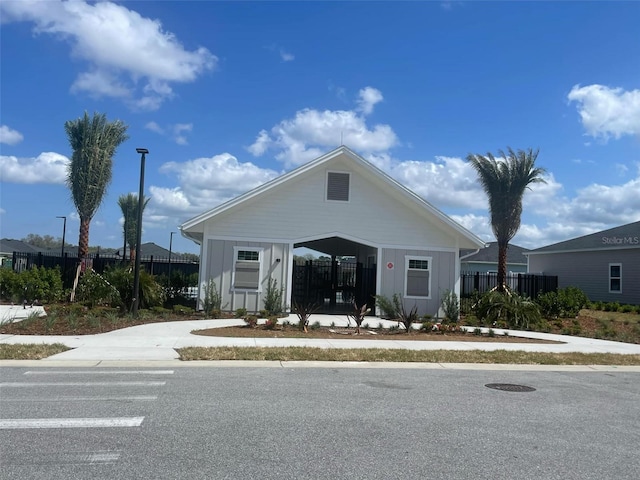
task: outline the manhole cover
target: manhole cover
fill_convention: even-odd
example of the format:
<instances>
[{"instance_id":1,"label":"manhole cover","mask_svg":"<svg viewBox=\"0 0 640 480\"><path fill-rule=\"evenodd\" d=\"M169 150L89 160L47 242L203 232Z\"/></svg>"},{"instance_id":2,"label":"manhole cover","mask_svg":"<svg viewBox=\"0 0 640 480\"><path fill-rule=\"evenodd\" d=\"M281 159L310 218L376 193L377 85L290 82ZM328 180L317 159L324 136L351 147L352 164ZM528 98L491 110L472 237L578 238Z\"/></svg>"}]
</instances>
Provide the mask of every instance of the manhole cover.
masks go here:
<instances>
[{"instance_id":1,"label":"manhole cover","mask_svg":"<svg viewBox=\"0 0 640 480\"><path fill-rule=\"evenodd\" d=\"M527 386L514 384L506 384L497 383L493 384L486 384L485 386L489 388L503 391L518 392L531 392L536 390L535 388Z\"/></svg>"}]
</instances>

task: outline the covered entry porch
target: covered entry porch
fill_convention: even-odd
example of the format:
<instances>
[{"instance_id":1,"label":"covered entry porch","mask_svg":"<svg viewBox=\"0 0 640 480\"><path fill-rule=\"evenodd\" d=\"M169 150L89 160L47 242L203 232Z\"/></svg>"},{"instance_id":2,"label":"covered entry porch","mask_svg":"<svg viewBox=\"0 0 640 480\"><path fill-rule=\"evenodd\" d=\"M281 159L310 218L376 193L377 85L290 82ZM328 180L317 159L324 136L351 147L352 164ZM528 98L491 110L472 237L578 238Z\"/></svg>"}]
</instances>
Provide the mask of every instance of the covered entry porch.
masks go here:
<instances>
[{"instance_id":1,"label":"covered entry porch","mask_svg":"<svg viewBox=\"0 0 640 480\"><path fill-rule=\"evenodd\" d=\"M335 314L344 314L353 310L353 304L356 303L359 307L366 303L375 312L375 303L378 248L338 236L301 241L294 244L294 249L309 249L319 253L312 258L296 255L293 269L291 305L297 304L316 304L318 313Z\"/></svg>"}]
</instances>

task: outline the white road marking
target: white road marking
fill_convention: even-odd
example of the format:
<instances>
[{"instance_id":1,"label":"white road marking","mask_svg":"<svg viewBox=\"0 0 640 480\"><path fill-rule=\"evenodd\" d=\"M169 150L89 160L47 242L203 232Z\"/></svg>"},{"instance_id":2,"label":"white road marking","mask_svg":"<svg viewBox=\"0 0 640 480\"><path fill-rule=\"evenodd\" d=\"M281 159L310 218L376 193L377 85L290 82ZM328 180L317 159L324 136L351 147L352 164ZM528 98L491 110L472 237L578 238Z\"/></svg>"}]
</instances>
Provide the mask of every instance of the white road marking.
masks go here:
<instances>
[{"instance_id":1,"label":"white road marking","mask_svg":"<svg viewBox=\"0 0 640 480\"><path fill-rule=\"evenodd\" d=\"M0 388L12 387L28 387L51 386L162 386L166 384L166 381L116 381L114 382L32 382L34 383L26 382L10 382L0 383Z\"/></svg>"},{"instance_id":2,"label":"white road marking","mask_svg":"<svg viewBox=\"0 0 640 480\"><path fill-rule=\"evenodd\" d=\"M55 402L78 401L153 401L157 400L158 396L56 396L58 397L37 398L39 397L29 398L0 398L0 402Z\"/></svg>"},{"instance_id":3,"label":"white road marking","mask_svg":"<svg viewBox=\"0 0 640 480\"><path fill-rule=\"evenodd\" d=\"M114 417L110 418L60 418L26 419L0 419L0 429L42 429L65 428L94 428L117 427L136 427L141 425L145 417Z\"/></svg>"},{"instance_id":4,"label":"white road marking","mask_svg":"<svg viewBox=\"0 0 640 480\"><path fill-rule=\"evenodd\" d=\"M174 375L174 370L147 370L125 371L91 371L87 370L81 371L76 371L40 370L38 371L28 371L24 372L24 375L54 375L58 374L71 375L128 375Z\"/></svg>"}]
</instances>

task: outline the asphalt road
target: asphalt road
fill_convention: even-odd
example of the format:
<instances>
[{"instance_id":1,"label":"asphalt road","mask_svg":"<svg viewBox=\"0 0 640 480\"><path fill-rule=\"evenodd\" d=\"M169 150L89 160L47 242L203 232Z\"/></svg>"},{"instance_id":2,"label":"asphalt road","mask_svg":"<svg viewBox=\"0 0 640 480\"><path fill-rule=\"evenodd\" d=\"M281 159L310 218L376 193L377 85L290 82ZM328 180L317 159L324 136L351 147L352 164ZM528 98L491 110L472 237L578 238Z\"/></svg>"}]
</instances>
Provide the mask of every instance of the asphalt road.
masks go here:
<instances>
[{"instance_id":1,"label":"asphalt road","mask_svg":"<svg viewBox=\"0 0 640 480\"><path fill-rule=\"evenodd\" d=\"M528 479L636 479L640 470L640 373L583 372L451 371L410 369L222 368L183 367L174 369L96 368L7 368L0 369L0 478L5 479L468 479ZM486 388L489 383L521 384L535 388L533 392L509 392Z\"/></svg>"}]
</instances>

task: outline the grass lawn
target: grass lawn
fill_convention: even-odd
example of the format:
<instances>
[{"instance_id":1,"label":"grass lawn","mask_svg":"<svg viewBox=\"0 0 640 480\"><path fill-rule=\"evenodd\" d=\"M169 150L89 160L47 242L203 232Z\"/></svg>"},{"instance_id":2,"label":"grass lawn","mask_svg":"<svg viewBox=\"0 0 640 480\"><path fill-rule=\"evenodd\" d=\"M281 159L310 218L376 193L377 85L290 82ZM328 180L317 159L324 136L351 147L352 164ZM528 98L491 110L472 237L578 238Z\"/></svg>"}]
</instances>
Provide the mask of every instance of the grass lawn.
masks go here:
<instances>
[{"instance_id":1,"label":"grass lawn","mask_svg":"<svg viewBox=\"0 0 640 480\"><path fill-rule=\"evenodd\" d=\"M14 359L21 360L39 360L69 350L70 348L58 343L53 344L0 344L0 360Z\"/></svg>"},{"instance_id":2,"label":"grass lawn","mask_svg":"<svg viewBox=\"0 0 640 480\"><path fill-rule=\"evenodd\" d=\"M407 362L511 364L556 365L640 365L640 355L565 353L558 354L500 350L490 352L477 350L469 351L438 350L432 351L420 351L401 349L328 349L301 347L271 347L267 348L249 347L190 347L177 349L181 360L261 360L284 361L327 361L350 362Z\"/></svg>"}]
</instances>

